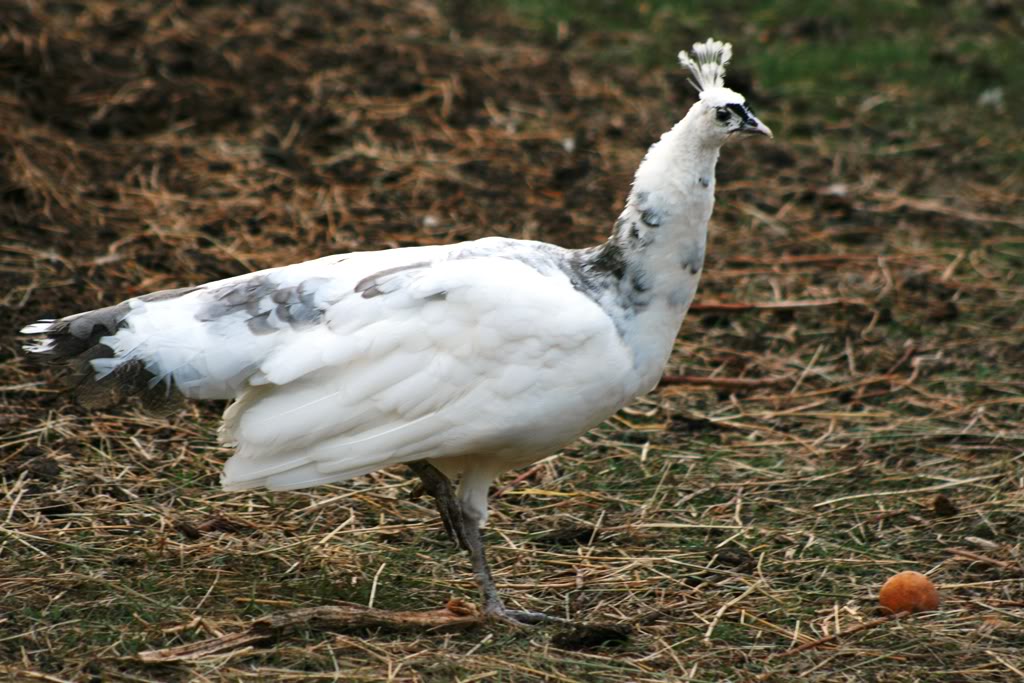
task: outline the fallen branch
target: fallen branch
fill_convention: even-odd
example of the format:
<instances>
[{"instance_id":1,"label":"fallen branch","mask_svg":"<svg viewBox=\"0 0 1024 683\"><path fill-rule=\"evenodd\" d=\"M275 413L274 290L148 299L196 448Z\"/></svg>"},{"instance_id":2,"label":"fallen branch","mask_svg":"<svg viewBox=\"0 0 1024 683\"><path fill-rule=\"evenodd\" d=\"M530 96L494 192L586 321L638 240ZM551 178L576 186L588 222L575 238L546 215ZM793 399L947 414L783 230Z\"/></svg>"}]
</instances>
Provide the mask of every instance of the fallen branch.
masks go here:
<instances>
[{"instance_id":1,"label":"fallen branch","mask_svg":"<svg viewBox=\"0 0 1024 683\"><path fill-rule=\"evenodd\" d=\"M8 680L15 681L30 679L35 680L44 681L48 683L71 683L66 679L60 678L35 671L10 667L5 665L0 668L0 673L8 674L12 677Z\"/></svg>"},{"instance_id":2,"label":"fallen branch","mask_svg":"<svg viewBox=\"0 0 1024 683\"><path fill-rule=\"evenodd\" d=\"M814 508L826 506L857 499L878 497L897 496L905 496L911 494L933 492L974 483L980 481L991 480L1005 475L995 474L993 475L984 475L961 480L956 480L930 486L908 489L853 494L834 498L814 504Z\"/></svg>"},{"instance_id":3,"label":"fallen branch","mask_svg":"<svg viewBox=\"0 0 1024 683\"><path fill-rule=\"evenodd\" d=\"M995 223L1000 223L1024 227L1024 219L1011 215L1003 215L965 210L950 206L939 200L931 199L910 197L890 192L875 191L869 194L869 198L880 203L874 206L864 206L865 210L882 213L889 213L901 208L905 208L924 213L934 213L969 222L986 224Z\"/></svg>"},{"instance_id":4,"label":"fallen branch","mask_svg":"<svg viewBox=\"0 0 1024 683\"><path fill-rule=\"evenodd\" d=\"M868 306L869 304L866 300L853 298L828 298L826 299L804 300L789 300L770 302L698 302L691 305L689 310L699 312L735 312L753 310L789 310L837 305L849 305Z\"/></svg>"},{"instance_id":5,"label":"fallen branch","mask_svg":"<svg viewBox=\"0 0 1024 683\"><path fill-rule=\"evenodd\" d=\"M994 566L1004 570L1018 569L1018 565L1014 562L999 560L963 549L956 548L952 548L948 551L953 555L963 559L983 564Z\"/></svg>"},{"instance_id":6,"label":"fallen branch","mask_svg":"<svg viewBox=\"0 0 1024 683\"><path fill-rule=\"evenodd\" d=\"M791 254L773 255L769 258L734 255L724 261L724 265L740 264L766 266L775 266L781 264L817 264L834 263L850 261L864 261L874 263L878 261L878 254L852 253L846 254Z\"/></svg>"},{"instance_id":7,"label":"fallen branch","mask_svg":"<svg viewBox=\"0 0 1024 683\"><path fill-rule=\"evenodd\" d=\"M160 663L195 660L212 655L234 652L250 646L266 644L274 641L296 628L305 627L337 631L360 630L374 628L397 631L421 630L426 631L440 631L464 629L483 623L483 617L473 604L453 599L444 609L421 611L389 611L352 604L295 609L262 617L252 622L244 631L175 647L141 652L138 656L144 663Z\"/></svg>"},{"instance_id":8,"label":"fallen branch","mask_svg":"<svg viewBox=\"0 0 1024 683\"><path fill-rule=\"evenodd\" d=\"M546 463L546 459L539 462L520 474L511 482L497 490L493 495L496 498L501 496L542 469Z\"/></svg>"},{"instance_id":9,"label":"fallen branch","mask_svg":"<svg viewBox=\"0 0 1024 683\"><path fill-rule=\"evenodd\" d=\"M677 385L681 384L699 386L713 386L731 388L752 388L777 385L788 382L792 379L787 377L763 378L740 378L718 377L708 377L685 375L664 375L660 381L659 386Z\"/></svg>"},{"instance_id":10,"label":"fallen branch","mask_svg":"<svg viewBox=\"0 0 1024 683\"><path fill-rule=\"evenodd\" d=\"M911 613L904 611L859 624L845 631L840 631L828 636L794 647L779 654L772 655L773 658L791 656L833 641L841 637L851 635L855 633L869 629L882 624L897 620Z\"/></svg>"}]
</instances>

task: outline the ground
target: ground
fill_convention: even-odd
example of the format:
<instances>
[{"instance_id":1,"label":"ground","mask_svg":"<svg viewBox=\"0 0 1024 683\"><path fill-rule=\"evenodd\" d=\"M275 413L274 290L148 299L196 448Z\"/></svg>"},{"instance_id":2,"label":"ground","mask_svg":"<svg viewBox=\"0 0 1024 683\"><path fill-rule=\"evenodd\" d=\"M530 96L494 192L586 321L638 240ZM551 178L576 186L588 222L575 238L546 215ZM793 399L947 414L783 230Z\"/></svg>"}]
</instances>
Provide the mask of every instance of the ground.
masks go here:
<instances>
[{"instance_id":1,"label":"ground","mask_svg":"<svg viewBox=\"0 0 1024 683\"><path fill-rule=\"evenodd\" d=\"M50 2L12 2L0 11L0 563L0 666L15 680L772 681L995 681L1024 676L1024 427L1024 92L1024 12L1013 2L728 3L652 2L449 2ZM607 235L644 149L695 99L673 54L709 33L735 43L730 80L777 136L725 148L703 283L661 387L538 467L508 475L494 493L490 542L498 583L510 604L618 627L604 642L550 629L472 628L461 632L303 627L266 638L250 648L150 664L138 654L243 631L255 619L302 607L353 603L387 609L437 609L453 597L476 599L467 561L448 544L427 498L414 499L404 471L386 471L345 484L286 494L221 492L215 430L222 404L195 404L169 417L151 417L130 406L99 412L79 408L20 352L16 329L39 317L69 314L138 295L342 251L447 242L496 234L587 246ZM926 572L939 586L943 604L937 612L878 622L876 594L885 577L904 568Z\"/></svg>"}]
</instances>

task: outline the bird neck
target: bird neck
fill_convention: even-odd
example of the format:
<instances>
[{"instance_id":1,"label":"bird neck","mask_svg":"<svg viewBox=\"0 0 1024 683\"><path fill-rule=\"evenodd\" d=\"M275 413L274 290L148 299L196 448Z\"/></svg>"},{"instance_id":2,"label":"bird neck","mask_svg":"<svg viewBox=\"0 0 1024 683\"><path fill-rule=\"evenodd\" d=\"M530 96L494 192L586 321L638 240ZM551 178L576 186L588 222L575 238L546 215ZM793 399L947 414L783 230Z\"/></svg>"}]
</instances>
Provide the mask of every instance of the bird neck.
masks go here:
<instances>
[{"instance_id":1,"label":"bird neck","mask_svg":"<svg viewBox=\"0 0 1024 683\"><path fill-rule=\"evenodd\" d=\"M696 128L700 123L692 111L652 145L638 169L626 204L617 221L612 235L604 247L614 245L624 252L626 265L631 269L646 271L653 280L652 285L672 289L681 279L687 281L701 271L709 219L714 201L715 170L719 154L719 145L704 145Z\"/></svg>"},{"instance_id":2,"label":"bird neck","mask_svg":"<svg viewBox=\"0 0 1024 683\"><path fill-rule=\"evenodd\" d=\"M633 350L636 363L652 374L660 373L685 314L695 294L704 260L708 223L714 204L715 171L720 146L704 144L698 128L701 124L695 108L651 146L636 173L631 192L607 243L583 251L580 256L584 272L604 284L598 301L612 318L624 340Z\"/></svg>"}]
</instances>

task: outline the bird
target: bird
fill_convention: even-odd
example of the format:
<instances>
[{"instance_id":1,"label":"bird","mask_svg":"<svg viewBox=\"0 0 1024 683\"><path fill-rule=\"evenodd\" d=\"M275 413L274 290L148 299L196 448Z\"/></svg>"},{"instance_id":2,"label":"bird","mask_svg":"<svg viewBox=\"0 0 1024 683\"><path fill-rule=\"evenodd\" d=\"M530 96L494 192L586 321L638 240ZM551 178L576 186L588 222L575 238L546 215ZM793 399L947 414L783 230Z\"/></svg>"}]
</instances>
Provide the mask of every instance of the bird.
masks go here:
<instances>
[{"instance_id":1,"label":"bird","mask_svg":"<svg viewBox=\"0 0 1024 683\"><path fill-rule=\"evenodd\" d=\"M34 358L66 368L68 384L84 407L103 408L134 396L156 411L173 410L182 398L230 400L219 429L220 442L235 449L223 468L222 487L234 491L258 488L285 491L345 481L393 465L406 465L432 496L446 532L468 553L486 617L515 624L534 624L552 618L542 613L508 608L495 587L480 531L487 521L489 486L500 475L551 455L657 385L703 271L719 151L729 140L773 133L723 80L732 45L711 38L678 55L699 95L683 118L651 145L636 172L624 206L607 241L582 249L495 236L459 243L340 254L207 283L134 297L112 306L26 325L26 352Z\"/></svg>"}]
</instances>

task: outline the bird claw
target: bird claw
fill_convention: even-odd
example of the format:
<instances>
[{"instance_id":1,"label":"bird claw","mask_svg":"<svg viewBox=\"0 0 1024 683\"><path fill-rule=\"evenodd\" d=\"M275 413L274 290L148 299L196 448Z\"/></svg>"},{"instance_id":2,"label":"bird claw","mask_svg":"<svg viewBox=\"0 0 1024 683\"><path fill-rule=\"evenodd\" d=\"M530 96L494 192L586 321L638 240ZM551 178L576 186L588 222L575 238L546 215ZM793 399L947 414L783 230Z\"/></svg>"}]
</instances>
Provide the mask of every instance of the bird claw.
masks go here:
<instances>
[{"instance_id":1,"label":"bird claw","mask_svg":"<svg viewBox=\"0 0 1024 683\"><path fill-rule=\"evenodd\" d=\"M563 624L570 623L569 620L539 612L524 610L507 609L502 606L487 608L484 613L488 619L498 623L518 627L532 627L547 624Z\"/></svg>"}]
</instances>

